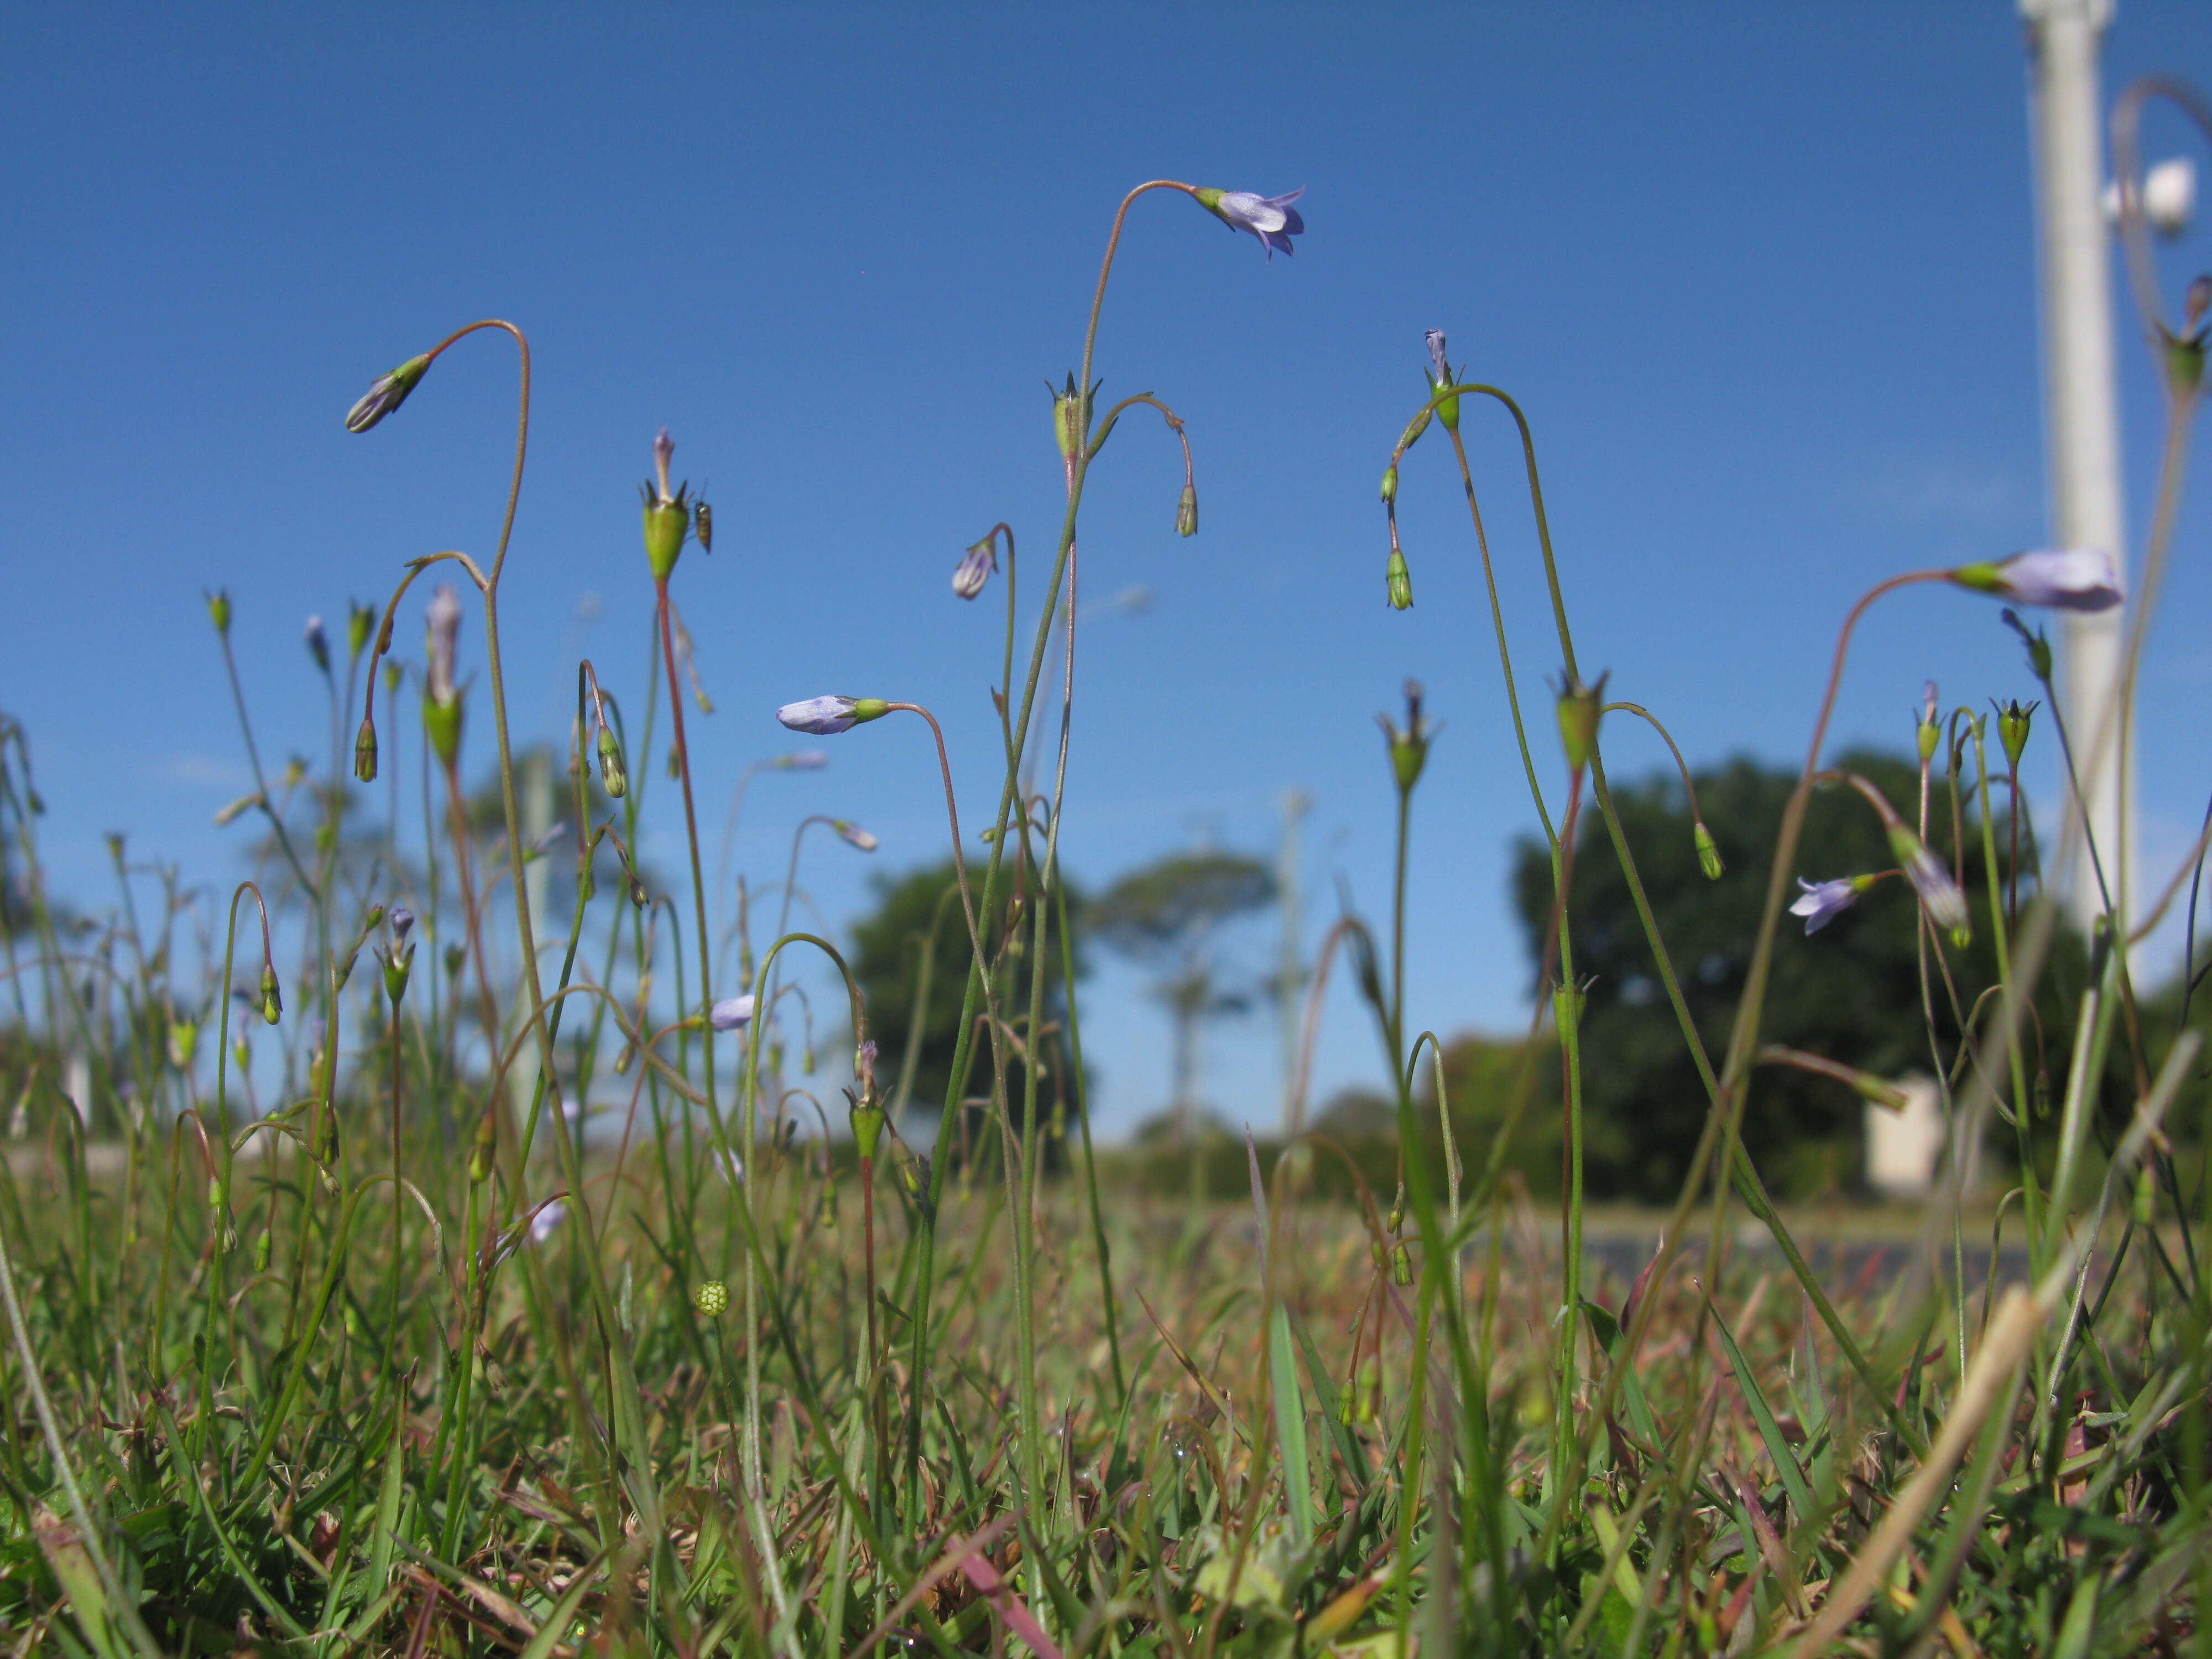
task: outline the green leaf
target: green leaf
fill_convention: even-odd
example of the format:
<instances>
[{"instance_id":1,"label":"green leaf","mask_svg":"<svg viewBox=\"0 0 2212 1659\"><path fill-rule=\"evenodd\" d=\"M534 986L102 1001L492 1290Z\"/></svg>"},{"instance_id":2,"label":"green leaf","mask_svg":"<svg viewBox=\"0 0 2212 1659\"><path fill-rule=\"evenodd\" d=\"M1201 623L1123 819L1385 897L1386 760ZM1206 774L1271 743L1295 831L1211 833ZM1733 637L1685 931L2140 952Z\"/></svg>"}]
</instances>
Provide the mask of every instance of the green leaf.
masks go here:
<instances>
[{"instance_id":1,"label":"green leaf","mask_svg":"<svg viewBox=\"0 0 2212 1659\"><path fill-rule=\"evenodd\" d=\"M1313 1538L1314 1522L1310 1470L1304 1420L1304 1408L1295 1368L1287 1312L1279 1302L1270 1311L1268 1352L1273 1413L1294 1537L1302 1547Z\"/></svg>"},{"instance_id":2,"label":"green leaf","mask_svg":"<svg viewBox=\"0 0 2212 1659\"><path fill-rule=\"evenodd\" d=\"M1740 1389L1752 1412L1755 1425L1778 1470L1800 1525L1808 1521L1815 1513L1812 1496L1803 1475L1719 1309L1709 1300L1717 1331L1734 1371Z\"/></svg>"}]
</instances>

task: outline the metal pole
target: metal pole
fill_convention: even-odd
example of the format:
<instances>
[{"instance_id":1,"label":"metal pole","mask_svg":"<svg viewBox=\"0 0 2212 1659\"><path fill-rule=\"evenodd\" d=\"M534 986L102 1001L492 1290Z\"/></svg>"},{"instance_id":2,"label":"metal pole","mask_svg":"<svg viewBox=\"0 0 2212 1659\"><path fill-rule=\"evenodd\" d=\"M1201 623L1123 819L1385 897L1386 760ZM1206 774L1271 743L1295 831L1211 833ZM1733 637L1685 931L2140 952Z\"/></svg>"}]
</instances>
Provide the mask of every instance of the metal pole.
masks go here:
<instances>
[{"instance_id":1,"label":"metal pole","mask_svg":"<svg viewBox=\"0 0 2212 1659\"><path fill-rule=\"evenodd\" d=\"M2111 289L2112 236L2100 200L2105 173L2098 64L2100 36L2113 15L2112 0L2021 0L2030 60L2051 539L2055 545L2101 548L2125 564ZM2080 770L2081 808L2069 800L2056 876L2076 924L2087 930L2104 908L2094 872L2082 850L2082 817L2094 837L2117 904L2124 904L2133 816L2125 798L2134 769L2121 757L2117 697L2121 666L2124 608L2092 615L2065 614L2059 621L2060 696Z\"/></svg>"}]
</instances>

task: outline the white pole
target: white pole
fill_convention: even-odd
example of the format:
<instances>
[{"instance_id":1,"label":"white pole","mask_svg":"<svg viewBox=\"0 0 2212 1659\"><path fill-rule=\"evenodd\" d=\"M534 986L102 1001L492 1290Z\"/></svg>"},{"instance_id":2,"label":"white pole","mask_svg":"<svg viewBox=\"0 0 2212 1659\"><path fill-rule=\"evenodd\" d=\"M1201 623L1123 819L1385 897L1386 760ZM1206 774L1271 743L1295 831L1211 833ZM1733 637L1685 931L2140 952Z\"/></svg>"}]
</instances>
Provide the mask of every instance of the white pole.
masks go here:
<instances>
[{"instance_id":1,"label":"white pole","mask_svg":"<svg viewBox=\"0 0 2212 1659\"><path fill-rule=\"evenodd\" d=\"M2054 545L2100 548L2125 562L2111 290L2112 235L2101 202L2105 171L2098 64L2100 35L2112 17L2112 0L2020 0L2030 55L2051 538ZM2123 899L2133 815L2123 801L2133 772L2120 758L2117 697L2121 664L2124 609L2092 615L2064 614L2059 629L2060 701L2075 750L2082 801L2117 904ZM2057 875L2075 923L2087 930L2104 908L2094 871L2081 851L2081 818L2069 803Z\"/></svg>"}]
</instances>

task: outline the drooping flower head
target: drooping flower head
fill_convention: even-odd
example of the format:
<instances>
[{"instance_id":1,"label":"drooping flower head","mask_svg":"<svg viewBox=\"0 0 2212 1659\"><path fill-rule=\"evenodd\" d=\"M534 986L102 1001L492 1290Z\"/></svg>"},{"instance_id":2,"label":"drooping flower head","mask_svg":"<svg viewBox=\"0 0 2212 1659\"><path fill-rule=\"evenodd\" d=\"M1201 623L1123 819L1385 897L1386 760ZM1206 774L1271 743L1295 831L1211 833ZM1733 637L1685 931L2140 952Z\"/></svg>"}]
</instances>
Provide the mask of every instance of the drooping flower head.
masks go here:
<instances>
[{"instance_id":1,"label":"drooping flower head","mask_svg":"<svg viewBox=\"0 0 2212 1659\"><path fill-rule=\"evenodd\" d=\"M2030 550L2001 561L1966 565L1948 573L1950 580L1975 591L1994 594L2015 603L2086 612L2100 611L2121 604L2125 597L2122 580L2111 555L2100 550L2076 548Z\"/></svg>"},{"instance_id":2,"label":"drooping flower head","mask_svg":"<svg viewBox=\"0 0 2212 1659\"><path fill-rule=\"evenodd\" d=\"M1194 192L1196 199L1234 230L1248 231L1261 242L1270 261L1274 250L1293 254L1292 237L1305 232L1303 218L1293 205L1305 193L1303 187L1279 197L1264 198L1250 192L1201 188Z\"/></svg>"},{"instance_id":3,"label":"drooping flower head","mask_svg":"<svg viewBox=\"0 0 2212 1659\"><path fill-rule=\"evenodd\" d=\"M714 1030L725 1032L742 1029L750 1024L754 1015L756 998L748 994L722 1000L714 1003L710 1009L709 1022Z\"/></svg>"},{"instance_id":4,"label":"drooping flower head","mask_svg":"<svg viewBox=\"0 0 2212 1659\"><path fill-rule=\"evenodd\" d=\"M311 615L307 619L303 632L304 642L319 670L327 675L330 671L330 655L327 632L322 617L319 613Z\"/></svg>"},{"instance_id":5,"label":"drooping flower head","mask_svg":"<svg viewBox=\"0 0 2212 1659\"><path fill-rule=\"evenodd\" d=\"M1900 824L1889 828L1890 846L1901 870L1916 890L1933 921L1965 944L1968 925L1968 914L1965 896L1942 864L1915 834Z\"/></svg>"},{"instance_id":6,"label":"drooping flower head","mask_svg":"<svg viewBox=\"0 0 2212 1659\"><path fill-rule=\"evenodd\" d=\"M787 728L818 735L833 735L846 732L854 725L878 718L890 711L884 700L825 695L781 707L777 711L778 720Z\"/></svg>"},{"instance_id":7,"label":"drooping flower head","mask_svg":"<svg viewBox=\"0 0 2212 1659\"><path fill-rule=\"evenodd\" d=\"M456 694L455 667L459 631L463 612L458 592L452 584L439 584L426 610L428 669L427 685L428 696L442 704L451 704Z\"/></svg>"},{"instance_id":8,"label":"drooping flower head","mask_svg":"<svg viewBox=\"0 0 2212 1659\"><path fill-rule=\"evenodd\" d=\"M830 823L831 828L848 844L865 853L872 853L879 844L878 837L860 826L842 819L832 819Z\"/></svg>"},{"instance_id":9,"label":"drooping flower head","mask_svg":"<svg viewBox=\"0 0 2212 1659\"><path fill-rule=\"evenodd\" d=\"M566 1205L563 1200L556 1198L547 1202L536 1212L530 1223L529 1237L532 1244L543 1243L558 1227L565 1218Z\"/></svg>"},{"instance_id":10,"label":"drooping flower head","mask_svg":"<svg viewBox=\"0 0 2212 1659\"><path fill-rule=\"evenodd\" d=\"M345 419L346 430L354 434L366 432L401 405L420 380L430 362L427 354L415 356L374 380L370 390L352 407Z\"/></svg>"},{"instance_id":11,"label":"drooping flower head","mask_svg":"<svg viewBox=\"0 0 2212 1659\"><path fill-rule=\"evenodd\" d=\"M991 574L997 571L994 534L967 549L951 576L951 589L960 599L972 600L982 592Z\"/></svg>"},{"instance_id":12,"label":"drooping flower head","mask_svg":"<svg viewBox=\"0 0 2212 1659\"><path fill-rule=\"evenodd\" d=\"M1863 878L1837 878L1814 884L1798 878L1802 895L1790 906L1790 913L1805 918L1805 933L1809 937L1855 903L1863 888Z\"/></svg>"},{"instance_id":13,"label":"drooping flower head","mask_svg":"<svg viewBox=\"0 0 2212 1659\"><path fill-rule=\"evenodd\" d=\"M792 752L779 758L775 763L780 769L805 770L821 769L828 765L830 758L827 753L820 750L809 750Z\"/></svg>"}]
</instances>

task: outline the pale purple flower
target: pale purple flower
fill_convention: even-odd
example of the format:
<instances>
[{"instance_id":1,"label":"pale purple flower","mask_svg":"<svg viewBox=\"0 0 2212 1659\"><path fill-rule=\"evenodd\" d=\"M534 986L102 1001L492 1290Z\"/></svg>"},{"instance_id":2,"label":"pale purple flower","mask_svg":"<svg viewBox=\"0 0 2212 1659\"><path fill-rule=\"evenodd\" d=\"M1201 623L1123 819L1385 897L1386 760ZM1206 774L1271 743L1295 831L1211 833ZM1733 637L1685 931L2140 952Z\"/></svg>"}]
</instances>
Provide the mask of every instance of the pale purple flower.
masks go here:
<instances>
[{"instance_id":1,"label":"pale purple flower","mask_svg":"<svg viewBox=\"0 0 2212 1659\"><path fill-rule=\"evenodd\" d=\"M754 1016L756 997L747 994L719 1000L711 1006L708 1021L714 1030L725 1032L743 1028L749 1024Z\"/></svg>"},{"instance_id":2,"label":"pale purple flower","mask_svg":"<svg viewBox=\"0 0 2212 1659\"><path fill-rule=\"evenodd\" d=\"M1425 340L1433 369L1435 384L1439 386L1450 384L1451 377L1446 354L1446 335L1443 330L1431 329L1425 331Z\"/></svg>"},{"instance_id":3,"label":"pale purple flower","mask_svg":"<svg viewBox=\"0 0 2212 1659\"><path fill-rule=\"evenodd\" d=\"M830 757L825 751L810 750L793 752L780 758L775 763L781 769L805 770L821 769L829 763Z\"/></svg>"},{"instance_id":4,"label":"pale purple flower","mask_svg":"<svg viewBox=\"0 0 2212 1659\"><path fill-rule=\"evenodd\" d=\"M1965 896L1943 866L1922 842L1914 844L1909 855L1900 859L1901 866L1934 921L1947 930L1956 930L1967 925L1968 915Z\"/></svg>"},{"instance_id":5,"label":"pale purple flower","mask_svg":"<svg viewBox=\"0 0 2212 1659\"><path fill-rule=\"evenodd\" d=\"M403 943L416 921L415 914L406 906L395 906L389 913L390 924L395 939Z\"/></svg>"},{"instance_id":6,"label":"pale purple flower","mask_svg":"<svg viewBox=\"0 0 2212 1659\"><path fill-rule=\"evenodd\" d=\"M1289 255L1295 252L1291 238L1305 231L1304 221L1293 204L1304 196L1304 187L1280 196L1268 198L1247 191L1200 191L1197 198L1232 228L1248 231L1261 241L1270 260L1273 252L1279 250Z\"/></svg>"},{"instance_id":7,"label":"pale purple flower","mask_svg":"<svg viewBox=\"0 0 2212 1659\"><path fill-rule=\"evenodd\" d=\"M870 832L849 822L840 819L832 819L830 824L834 830L850 845L865 853L872 853L879 844L878 837Z\"/></svg>"},{"instance_id":8,"label":"pale purple flower","mask_svg":"<svg viewBox=\"0 0 2212 1659\"><path fill-rule=\"evenodd\" d=\"M777 710L777 718L787 728L820 735L837 734L849 730L854 724L857 699L839 696L823 696L784 706Z\"/></svg>"},{"instance_id":9,"label":"pale purple flower","mask_svg":"<svg viewBox=\"0 0 2212 1659\"><path fill-rule=\"evenodd\" d=\"M450 583L438 585L426 610L428 665L427 689L433 701L442 704L450 702L455 695L454 669L462 608L458 592Z\"/></svg>"},{"instance_id":10,"label":"pale purple flower","mask_svg":"<svg viewBox=\"0 0 2212 1659\"><path fill-rule=\"evenodd\" d=\"M2076 548L2027 550L2002 561L1972 564L1951 572L1952 580L2021 604L2088 612L2101 611L2123 603L2124 586L2112 556L2101 550Z\"/></svg>"},{"instance_id":11,"label":"pale purple flower","mask_svg":"<svg viewBox=\"0 0 2212 1659\"><path fill-rule=\"evenodd\" d=\"M565 1200L556 1198L540 1207L532 1219L529 1231L530 1240L533 1244L543 1243L565 1219L566 1207Z\"/></svg>"},{"instance_id":12,"label":"pale purple flower","mask_svg":"<svg viewBox=\"0 0 2212 1659\"><path fill-rule=\"evenodd\" d=\"M369 390L350 408L344 422L347 431L356 434L366 432L401 405L422 378L429 364L428 354L416 356L375 379Z\"/></svg>"},{"instance_id":13,"label":"pale purple flower","mask_svg":"<svg viewBox=\"0 0 2212 1659\"><path fill-rule=\"evenodd\" d=\"M1790 906L1790 913L1806 918L1805 933L1808 937L1856 902L1860 889L1854 878L1836 878L1813 884L1798 878L1802 895Z\"/></svg>"},{"instance_id":14,"label":"pale purple flower","mask_svg":"<svg viewBox=\"0 0 2212 1659\"><path fill-rule=\"evenodd\" d=\"M989 577L996 569L994 540L987 540L967 550L951 577L952 591L962 599L973 599L981 592Z\"/></svg>"}]
</instances>

